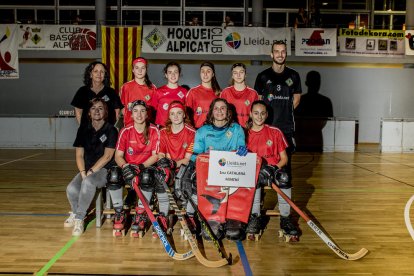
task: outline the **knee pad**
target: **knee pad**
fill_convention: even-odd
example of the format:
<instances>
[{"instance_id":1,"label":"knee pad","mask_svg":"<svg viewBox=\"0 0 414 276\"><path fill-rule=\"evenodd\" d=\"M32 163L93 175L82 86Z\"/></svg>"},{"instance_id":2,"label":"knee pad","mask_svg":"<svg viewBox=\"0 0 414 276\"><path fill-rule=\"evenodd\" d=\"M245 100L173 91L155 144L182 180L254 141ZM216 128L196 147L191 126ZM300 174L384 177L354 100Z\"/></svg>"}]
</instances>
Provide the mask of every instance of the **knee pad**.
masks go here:
<instances>
[{"instance_id":1,"label":"knee pad","mask_svg":"<svg viewBox=\"0 0 414 276\"><path fill-rule=\"evenodd\" d=\"M139 178L139 187L140 187L142 191L152 192L154 189L154 174L153 169L150 168L146 168L140 172L138 176Z\"/></svg>"},{"instance_id":2,"label":"knee pad","mask_svg":"<svg viewBox=\"0 0 414 276\"><path fill-rule=\"evenodd\" d=\"M120 167L116 166L113 166L108 170L107 175L107 188L110 190L117 190L122 188L125 184L124 180L122 176L122 170Z\"/></svg>"}]
</instances>

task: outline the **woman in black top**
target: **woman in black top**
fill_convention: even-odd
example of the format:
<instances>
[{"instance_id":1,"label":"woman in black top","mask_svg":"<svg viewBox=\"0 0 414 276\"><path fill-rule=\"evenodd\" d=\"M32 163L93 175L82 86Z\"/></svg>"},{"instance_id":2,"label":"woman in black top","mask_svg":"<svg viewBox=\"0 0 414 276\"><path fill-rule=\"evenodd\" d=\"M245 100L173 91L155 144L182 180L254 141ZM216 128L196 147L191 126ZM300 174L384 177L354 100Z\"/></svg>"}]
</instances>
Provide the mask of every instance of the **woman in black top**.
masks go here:
<instances>
[{"instance_id":1,"label":"woman in black top","mask_svg":"<svg viewBox=\"0 0 414 276\"><path fill-rule=\"evenodd\" d=\"M110 83L109 74L105 64L98 61L96 61L89 64L86 68L84 74L84 85L77 92L72 100L71 105L75 107L75 113L77 121L80 125L88 123L88 114L83 111L88 109L90 100L96 98L100 98L104 100L108 107L108 115L107 122L108 122L114 125L119 117L120 111L123 107L120 98L113 88L110 87Z\"/></svg>"},{"instance_id":2,"label":"woman in black top","mask_svg":"<svg viewBox=\"0 0 414 276\"><path fill-rule=\"evenodd\" d=\"M84 232L84 225L83 221L86 215L88 209L94 197L97 188L101 188L105 186L107 181L107 171L110 167L115 165L114 156L118 133L115 127L106 121L108 114L108 110L107 105L103 99L97 98L91 100L88 114L89 119L89 123L80 126L73 146L76 147L76 162L79 172L72 180L67 187L67 195L72 211L69 217L64 223L64 227L74 227L71 235L78 236Z\"/></svg>"}]
</instances>

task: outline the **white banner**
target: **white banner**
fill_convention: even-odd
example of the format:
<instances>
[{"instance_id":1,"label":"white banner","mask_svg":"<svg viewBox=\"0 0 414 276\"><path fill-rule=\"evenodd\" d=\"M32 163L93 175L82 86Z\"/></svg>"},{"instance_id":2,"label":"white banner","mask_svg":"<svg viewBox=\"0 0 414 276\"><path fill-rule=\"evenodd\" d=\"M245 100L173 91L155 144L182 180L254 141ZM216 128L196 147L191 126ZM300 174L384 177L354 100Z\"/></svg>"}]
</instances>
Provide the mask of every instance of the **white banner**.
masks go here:
<instances>
[{"instance_id":1,"label":"white banner","mask_svg":"<svg viewBox=\"0 0 414 276\"><path fill-rule=\"evenodd\" d=\"M23 24L18 27L20 33L18 41L20 50L96 50L96 25L25 25Z\"/></svg>"},{"instance_id":2,"label":"white banner","mask_svg":"<svg viewBox=\"0 0 414 276\"><path fill-rule=\"evenodd\" d=\"M208 175L208 183L214 183L214 186L239 187L247 187L251 188L255 187L256 165L256 161L257 157L256 153L249 153L245 156L238 156L235 152L217 151L212 150L210 153Z\"/></svg>"},{"instance_id":3,"label":"white banner","mask_svg":"<svg viewBox=\"0 0 414 276\"><path fill-rule=\"evenodd\" d=\"M223 54L232 55L270 55L272 50L271 47L274 41L281 40L285 41L287 45L287 55L291 55L291 35L290 28L275 28L253 27L228 27L223 30Z\"/></svg>"},{"instance_id":4,"label":"white banner","mask_svg":"<svg viewBox=\"0 0 414 276\"><path fill-rule=\"evenodd\" d=\"M405 52L404 47L404 39L405 33L401 30L386 30L364 29L359 30L351 29L339 29L339 47L341 55L356 56L386 57L403 57Z\"/></svg>"},{"instance_id":5,"label":"white banner","mask_svg":"<svg viewBox=\"0 0 414 276\"><path fill-rule=\"evenodd\" d=\"M145 25L143 28L142 45L142 53L163 53L186 54L221 54L223 50L223 28L219 27L174 26Z\"/></svg>"},{"instance_id":6,"label":"white banner","mask_svg":"<svg viewBox=\"0 0 414 276\"><path fill-rule=\"evenodd\" d=\"M324 29L302 28L296 28L295 31L295 56L337 56L337 29Z\"/></svg>"},{"instance_id":7,"label":"white banner","mask_svg":"<svg viewBox=\"0 0 414 276\"><path fill-rule=\"evenodd\" d=\"M405 33L405 55L414 55L414 30L406 30Z\"/></svg>"},{"instance_id":8,"label":"white banner","mask_svg":"<svg viewBox=\"0 0 414 276\"><path fill-rule=\"evenodd\" d=\"M0 79L15 79L19 78L18 48L17 36L18 32L17 25L13 24L1 24L0 27Z\"/></svg>"}]
</instances>

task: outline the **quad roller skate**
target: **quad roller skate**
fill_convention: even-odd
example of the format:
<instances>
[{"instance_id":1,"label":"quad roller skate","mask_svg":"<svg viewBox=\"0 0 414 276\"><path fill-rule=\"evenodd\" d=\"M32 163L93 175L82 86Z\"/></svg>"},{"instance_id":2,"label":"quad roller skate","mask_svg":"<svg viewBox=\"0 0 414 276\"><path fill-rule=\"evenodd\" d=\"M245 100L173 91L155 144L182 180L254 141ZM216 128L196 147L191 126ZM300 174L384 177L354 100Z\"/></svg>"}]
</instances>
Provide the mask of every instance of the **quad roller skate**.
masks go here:
<instances>
[{"instance_id":1,"label":"quad roller skate","mask_svg":"<svg viewBox=\"0 0 414 276\"><path fill-rule=\"evenodd\" d=\"M281 229L279 231L279 237L284 239L286 243L287 242L298 242L299 240L299 229L292 222L290 216L286 217L281 216L280 219L280 225Z\"/></svg>"},{"instance_id":2,"label":"quad roller skate","mask_svg":"<svg viewBox=\"0 0 414 276\"><path fill-rule=\"evenodd\" d=\"M245 237L244 225L241 221L230 219L228 219L227 223L225 229L226 227L225 235L228 240L239 241L243 240Z\"/></svg>"},{"instance_id":3,"label":"quad roller skate","mask_svg":"<svg viewBox=\"0 0 414 276\"><path fill-rule=\"evenodd\" d=\"M145 209L141 208L136 208L136 213L133 219L131 226L130 236L136 238L142 238L144 235L146 231L148 222L148 217L146 213L145 214Z\"/></svg>"},{"instance_id":4,"label":"quad roller skate","mask_svg":"<svg viewBox=\"0 0 414 276\"><path fill-rule=\"evenodd\" d=\"M259 240L261 237L263 231L262 228L262 222L261 218L259 214L252 214L250 217L247 228L246 229L247 239L253 241L259 241Z\"/></svg>"},{"instance_id":5,"label":"quad roller skate","mask_svg":"<svg viewBox=\"0 0 414 276\"><path fill-rule=\"evenodd\" d=\"M125 225L127 216L124 210L115 210L115 213L113 223L113 235L114 237L118 237L125 236Z\"/></svg>"}]
</instances>

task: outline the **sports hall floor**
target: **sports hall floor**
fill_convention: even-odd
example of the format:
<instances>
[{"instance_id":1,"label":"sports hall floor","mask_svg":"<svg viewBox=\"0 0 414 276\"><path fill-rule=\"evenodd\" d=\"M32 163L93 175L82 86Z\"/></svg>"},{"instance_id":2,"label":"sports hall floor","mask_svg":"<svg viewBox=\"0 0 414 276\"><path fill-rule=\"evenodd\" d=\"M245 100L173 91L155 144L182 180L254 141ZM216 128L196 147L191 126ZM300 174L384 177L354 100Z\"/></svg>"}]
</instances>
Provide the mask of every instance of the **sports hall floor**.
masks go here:
<instances>
[{"instance_id":1,"label":"sports hall floor","mask_svg":"<svg viewBox=\"0 0 414 276\"><path fill-rule=\"evenodd\" d=\"M257 242L247 241L243 242L253 275L414 275L414 242L407 229L404 218L406 203L414 194L414 154L380 154L377 145L358 146L356 153L296 153L293 158L294 178L294 200L330 237L344 252L353 253L364 247L370 251L364 258L357 261L346 261L336 256L300 217L299 224L303 232L299 243L286 243L277 237L279 217L271 217L261 240ZM68 214L69 208L65 193L66 186L76 172L73 150L22 150L0 149L0 275L23 275L27 274L50 275L245 275L235 243L224 240L226 251L231 252L235 260L234 265L217 268L206 268L194 258L186 261L174 261L166 255L160 241L148 235L141 239L130 238L128 234L122 238L112 238L111 222L106 221L101 229L95 227L93 217L84 234L78 238L72 238L70 229L63 229L63 222ZM178 224L173 239L178 252L189 251L190 245L179 236ZM208 258L215 260L220 258L211 243L203 243ZM273 208L275 196L273 190L266 190L265 208Z\"/></svg>"}]
</instances>

